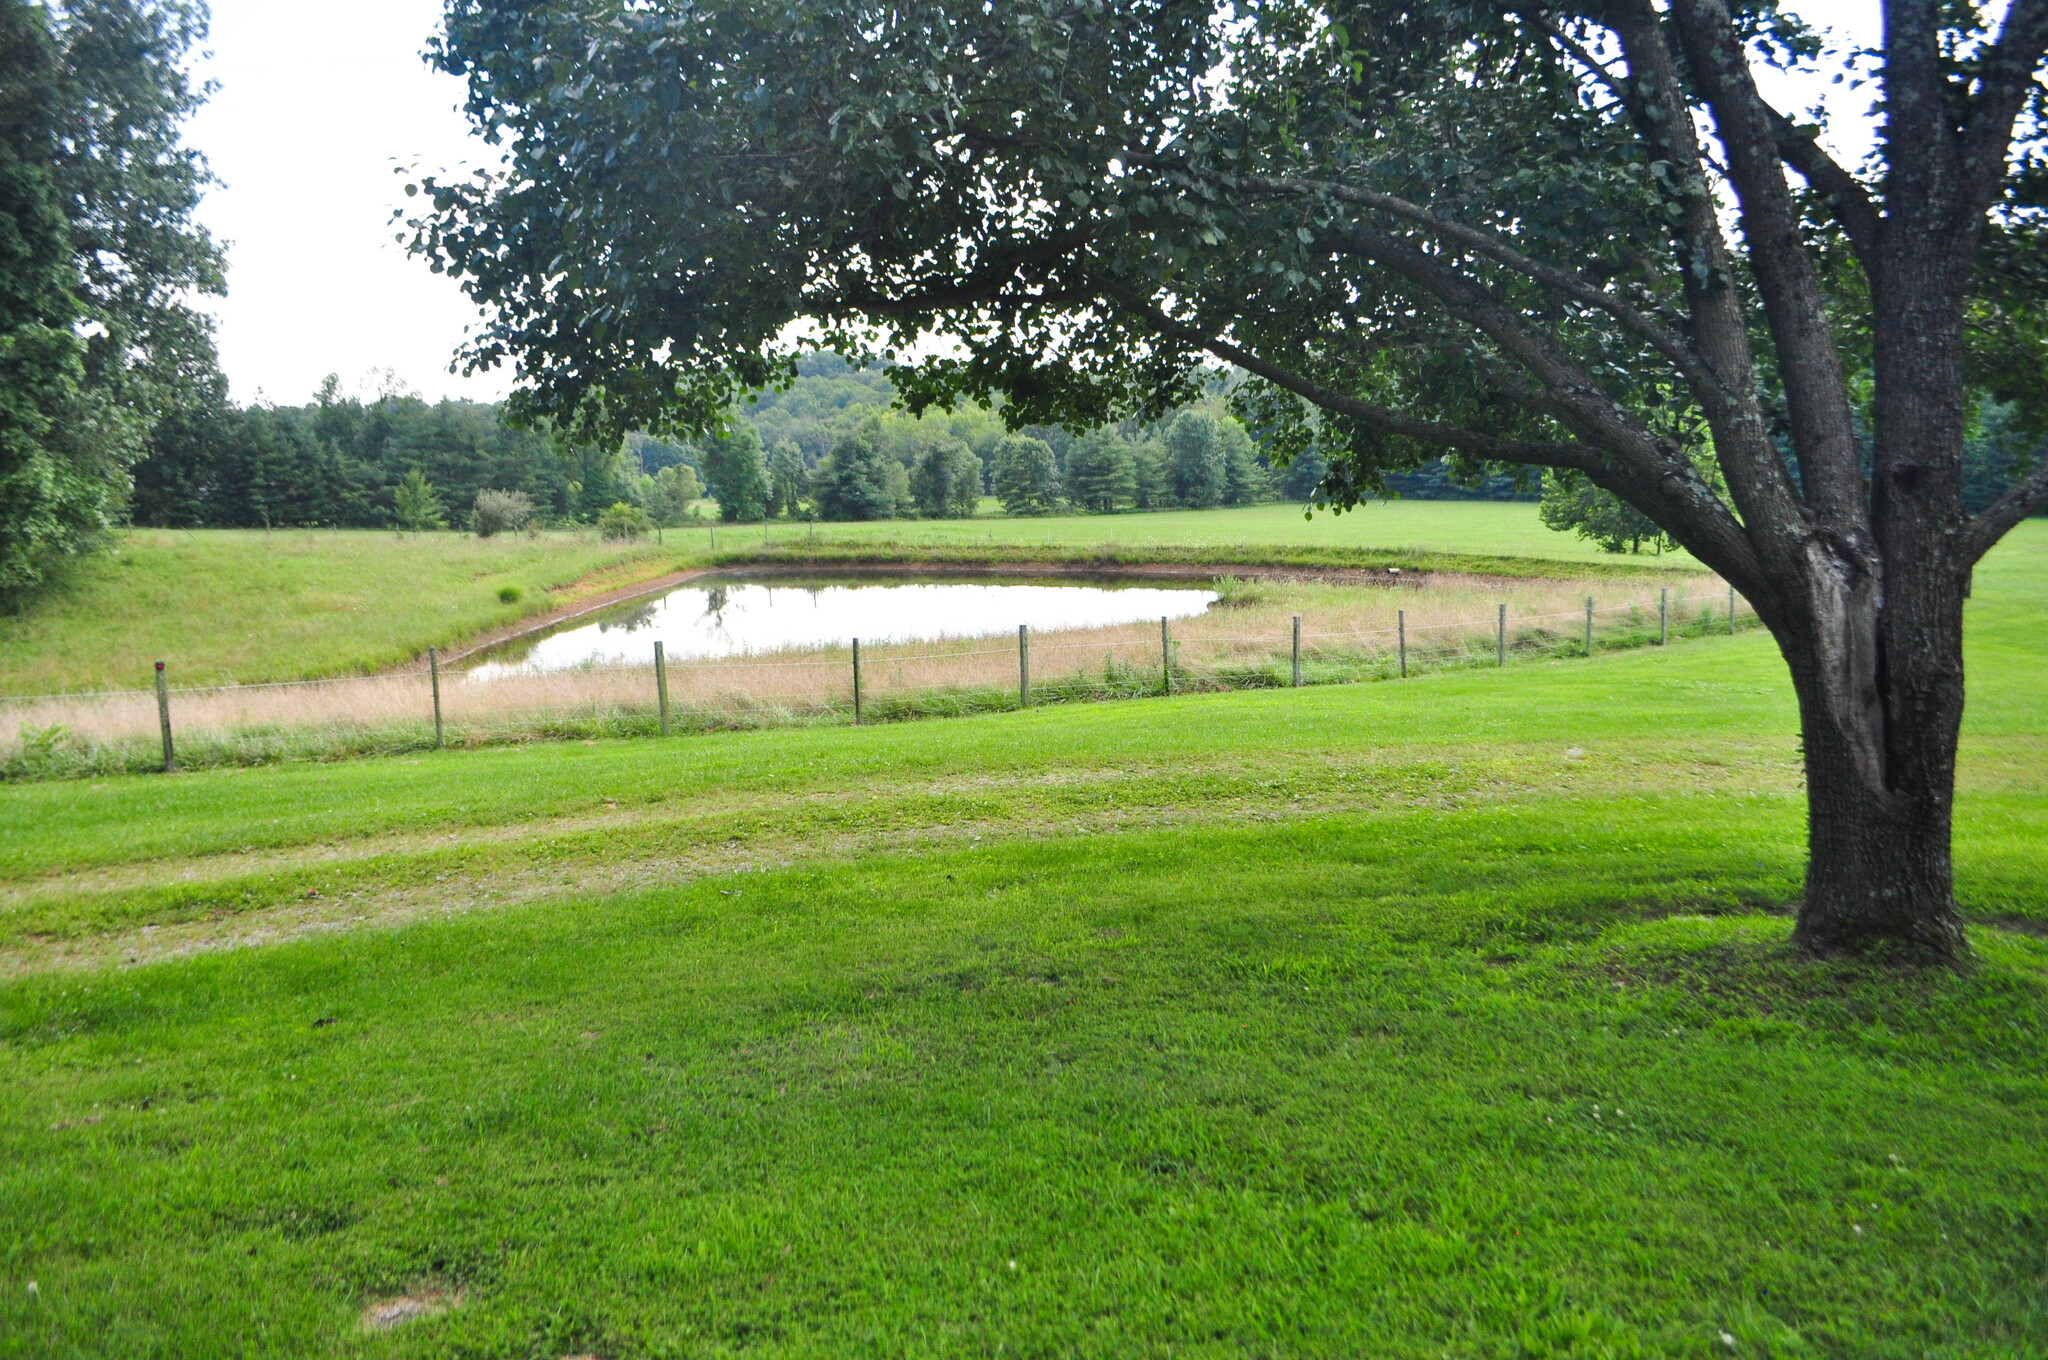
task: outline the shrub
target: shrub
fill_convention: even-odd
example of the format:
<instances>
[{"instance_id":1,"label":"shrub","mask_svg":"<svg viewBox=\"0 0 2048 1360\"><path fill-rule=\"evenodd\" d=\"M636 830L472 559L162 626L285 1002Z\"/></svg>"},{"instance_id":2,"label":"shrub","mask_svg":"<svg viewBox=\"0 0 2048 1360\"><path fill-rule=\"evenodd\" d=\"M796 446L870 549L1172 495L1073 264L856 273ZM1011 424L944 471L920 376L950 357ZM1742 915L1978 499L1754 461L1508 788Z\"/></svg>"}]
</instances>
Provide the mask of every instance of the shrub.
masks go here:
<instances>
[{"instance_id":1,"label":"shrub","mask_svg":"<svg viewBox=\"0 0 2048 1360\"><path fill-rule=\"evenodd\" d=\"M485 489L478 492L473 505L472 528L479 537L488 538L498 533L516 530L531 519L534 509L531 499L522 492Z\"/></svg>"},{"instance_id":2,"label":"shrub","mask_svg":"<svg viewBox=\"0 0 2048 1360\"><path fill-rule=\"evenodd\" d=\"M646 512L639 507L619 500L600 515L597 521L597 527L602 538L609 541L635 540L650 532L654 526Z\"/></svg>"},{"instance_id":3,"label":"shrub","mask_svg":"<svg viewBox=\"0 0 2048 1360\"><path fill-rule=\"evenodd\" d=\"M518 586L509 584L500 588L497 593L497 597L502 603L510 605L518 603L522 597L522 592Z\"/></svg>"}]
</instances>

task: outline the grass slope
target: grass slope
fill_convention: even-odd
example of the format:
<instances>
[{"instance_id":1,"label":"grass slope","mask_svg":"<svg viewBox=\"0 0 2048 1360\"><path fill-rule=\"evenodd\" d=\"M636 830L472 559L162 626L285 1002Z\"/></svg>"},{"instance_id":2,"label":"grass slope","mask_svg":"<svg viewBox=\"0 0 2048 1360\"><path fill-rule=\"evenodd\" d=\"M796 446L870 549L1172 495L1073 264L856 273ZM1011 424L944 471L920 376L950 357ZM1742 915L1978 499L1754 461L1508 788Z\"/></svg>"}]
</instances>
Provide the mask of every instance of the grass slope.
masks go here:
<instances>
[{"instance_id":1,"label":"grass slope","mask_svg":"<svg viewBox=\"0 0 2048 1360\"><path fill-rule=\"evenodd\" d=\"M579 534L512 535L486 540L450 532L407 536L371 531L133 531L124 535L116 553L79 562L64 581L18 616L0 616L0 695L149 686L154 660L168 659L177 685L243 683L361 673L412 660L431 644L447 644L591 593L670 571L674 554L655 545L603 543ZM515 603L498 598L507 585L521 592Z\"/></svg>"},{"instance_id":2,"label":"grass slope","mask_svg":"<svg viewBox=\"0 0 2048 1360\"><path fill-rule=\"evenodd\" d=\"M396 902L418 920L399 930L316 930L296 942L119 970L34 972L0 991L0 1355L361 1356L765 1355L2022 1356L2048 1354L2048 943L2018 930L1977 927L1978 966L1960 976L1795 962L1775 907L1796 893L1802 835L1792 704L1768 641L1753 635L1595 659L1340 689L1222 695L888 727L589 745L0 790L0 874L16 967L46 967L48 937L147 950L149 935L283 922L312 889L370 919ZM2048 545L2033 525L1978 573L1957 854L1962 895L1979 919L2048 916L2048 716L2032 672ZM361 1329L364 1308L406 1293L460 1304L386 1333Z\"/></svg>"}]
</instances>

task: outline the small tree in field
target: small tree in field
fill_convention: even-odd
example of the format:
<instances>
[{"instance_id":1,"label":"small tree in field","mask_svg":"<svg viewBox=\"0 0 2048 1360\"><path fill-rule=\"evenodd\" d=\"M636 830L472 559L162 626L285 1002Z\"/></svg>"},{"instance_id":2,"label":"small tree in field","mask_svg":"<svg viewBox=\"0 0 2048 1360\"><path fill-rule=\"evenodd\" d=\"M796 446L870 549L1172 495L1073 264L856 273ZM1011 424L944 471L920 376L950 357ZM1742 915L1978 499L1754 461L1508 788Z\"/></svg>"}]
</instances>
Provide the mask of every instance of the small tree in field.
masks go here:
<instances>
[{"instance_id":1,"label":"small tree in field","mask_svg":"<svg viewBox=\"0 0 2048 1360\"><path fill-rule=\"evenodd\" d=\"M400 529L415 532L446 528L445 507L434 488L420 469L414 468L394 487L393 496L395 517Z\"/></svg>"},{"instance_id":2,"label":"small tree in field","mask_svg":"<svg viewBox=\"0 0 2048 1360\"><path fill-rule=\"evenodd\" d=\"M1962 614L1974 564L2020 519L2048 501L2048 462L1974 516L1962 504L1965 418L1983 396L2010 403L2028 429L2048 428L2044 63L2048 0L1991 7L1885 0L1883 47L1865 63L1882 94L1883 143L1865 167L1840 165L1802 119L1766 101L1755 68L1830 64L1814 34L1769 0L1575 0L1535 7L1450 0L1062 0L750 1L464 0L451 6L438 64L469 81L471 118L509 151L502 175L426 184L414 244L458 275L489 316L471 358L518 360L531 412L604 425L711 422L737 392L793 371L782 340L799 316L847 351L875 337L923 358L890 371L910 407L1000 396L1012 427L1161 415L1201 393L1205 365L1224 360L1250 375L1230 401L1275 457L1324 457L1317 499L1341 506L1448 452L1468 471L1558 468L1612 493L1737 586L1778 641L1798 697L1809 802L1809 863L1796 937L1820 951L1886 943L1945 958L1964 951L1949 858L1955 761L1963 705ZM956 336L959 348L914 348L930 332Z\"/></svg>"}]
</instances>

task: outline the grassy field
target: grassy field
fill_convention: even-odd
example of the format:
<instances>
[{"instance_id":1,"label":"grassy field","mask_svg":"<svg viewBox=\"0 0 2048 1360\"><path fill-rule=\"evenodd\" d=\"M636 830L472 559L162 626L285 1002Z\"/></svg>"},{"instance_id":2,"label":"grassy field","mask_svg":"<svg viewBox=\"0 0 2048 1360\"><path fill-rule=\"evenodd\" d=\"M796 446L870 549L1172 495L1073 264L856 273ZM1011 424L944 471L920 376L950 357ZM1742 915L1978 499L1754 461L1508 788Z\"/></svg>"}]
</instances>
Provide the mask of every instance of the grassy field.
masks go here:
<instances>
[{"instance_id":1,"label":"grassy field","mask_svg":"<svg viewBox=\"0 0 2048 1360\"><path fill-rule=\"evenodd\" d=\"M659 575L673 567L672 547L598 542L590 532L503 536L487 540L454 533L405 535L368 531L133 530L124 535L116 553L82 561L65 581L17 616L0 615L0 695L149 686L154 660L168 659L178 684L243 683L361 673L409 661L431 644L446 644L630 581ZM519 592L513 601L499 598L507 587Z\"/></svg>"},{"instance_id":2,"label":"grassy field","mask_svg":"<svg viewBox=\"0 0 2048 1360\"><path fill-rule=\"evenodd\" d=\"M450 533L405 536L369 531L133 531L115 555L89 560L21 616L0 616L0 696L145 688L155 659L171 662L175 684L204 685L303 679L375 672L592 594L712 560L710 529L670 530L665 543L602 544L586 532L481 539ZM1361 552L1414 554L1428 567L1568 575L1695 564L1688 558L1601 560L1577 539L1543 528L1532 504L1395 502L1309 521L1288 506L1147 515L851 525L720 528L716 548L731 562L760 556L763 542L783 557L882 555L894 559L926 549L941 557L1096 555L1108 543L1134 559L1267 560L1342 565ZM1578 564L1560 569L1509 559L1518 554ZM498 597L508 585L520 593L512 603Z\"/></svg>"},{"instance_id":3,"label":"grassy field","mask_svg":"<svg viewBox=\"0 0 2048 1360\"><path fill-rule=\"evenodd\" d=\"M1413 681L1063 708L941 722L542 747L0 790L0 1277L0 1356L720 1356L724 1355L2043 1356L2048 1343L2048 719L2034 659L2048 588L2048 533L2030 524L1977 575L1956 853L1978 964L1960 975L1796 961L1780 908L1797 894L1803 827L1793 702L1761 634Z\"/></svg>"},{"instance_id":4,"label":"grassy field","mask_svg":"<svg viewBox=\"0 0 2048 1360\"><path fill-rule=\"evenodd\" d=\"M872 539L933 547L1030 546L1075 549L1109 545L1125 549L1176 547L1214 550L1238 546L1408 552L1419 555L1508 555L1568 561L1616 560L1575 535L1552 530L1541 523L1536 503L1393 500L1367 504L1341 515L1321 511L1307 519L1299 505L1273 504L1245 508L1110 515L1070 515L1015 519L990 514L997 503L985 499L983 514L968 520L896 521L820 526L819 537L854 542ZM1641 557L1636 565L1701 569L1688 553ZM720 529L720 546L758 544L761 528ZM786 526L769 527L770 542L791 539L798 531Z\"/></svg>"}]
</instances>

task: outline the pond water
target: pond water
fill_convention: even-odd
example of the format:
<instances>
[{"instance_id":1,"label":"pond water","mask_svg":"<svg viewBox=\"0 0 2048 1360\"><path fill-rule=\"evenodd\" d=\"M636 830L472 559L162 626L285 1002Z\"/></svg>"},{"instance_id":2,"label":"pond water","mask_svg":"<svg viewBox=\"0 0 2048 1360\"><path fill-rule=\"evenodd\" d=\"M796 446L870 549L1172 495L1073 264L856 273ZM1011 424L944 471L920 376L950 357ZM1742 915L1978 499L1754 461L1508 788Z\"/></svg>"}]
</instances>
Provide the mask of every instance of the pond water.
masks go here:
<instances>
[{"instance_id":1,"label":"pond water","mask_svg":"<svg viewBox=\"0 0 2048 1360\"><path fill-rule=\"evenodd\" d=\"M704 580L552 632L490 649L470 672L476 678L565 670L588 665L651 664L653 642L662 641L667 658L675 661L849 645L852 638L878 644L1014 634L1020 623L1038 632L1201 615L1217 597L1204 583L1123 582L1111 580L1053 581L724 577Z\"/></svg>"}]
</instances>

